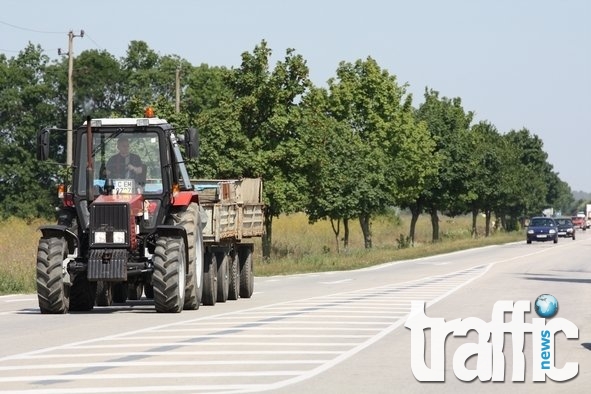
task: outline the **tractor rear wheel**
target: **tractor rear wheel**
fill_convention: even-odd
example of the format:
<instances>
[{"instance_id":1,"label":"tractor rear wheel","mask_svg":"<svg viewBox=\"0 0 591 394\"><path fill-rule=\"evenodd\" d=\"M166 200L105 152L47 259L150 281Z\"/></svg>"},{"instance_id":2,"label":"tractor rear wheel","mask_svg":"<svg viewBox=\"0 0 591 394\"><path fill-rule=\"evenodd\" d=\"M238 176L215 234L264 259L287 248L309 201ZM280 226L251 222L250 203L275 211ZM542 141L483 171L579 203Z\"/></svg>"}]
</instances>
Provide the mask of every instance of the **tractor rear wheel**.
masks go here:
<instances>
[{"instance_id":1,"label":"tractor rear wheel","mask_svg":"<svg viewBox=\"0 0 591 394\"><path fill-rule=\"evenodd\" d=\"M173 217L173 221L183 226L187 234L188 250L189 255L187 257L188 271L186 281L184 310L194 310L198 309L202 301L203 289L203 239L201 227L199 225L199 206L195 203L190 203L186 210L182 212L177 216Z\"/></svg>"},{"instance_id":2,"label":"tractor rear wheel","mask_svg":"<svg viewBox=\"0 0 591 394\"><path fill-rule=\"evenodd\" d=\"M49 237L40 239L38 245L36 269L36 283L39 306L42 314L60 314L67 313L69 309L70 297L70 285L66 281L67 274L64 270L63 263L67 256L67 244L64 238Z\"/></svg>"},{"instance_id":3,"label":"tractor rear wheel","mask_svg":"<svg viewBox=\"0 0 591 394\"><path fill-rule=\"evenodd\" d=\"M184 241L182 237L170 236L158 237L154 254L154 268L153 277L154 301L157 312L172 313L178 313L182 311L184 303L185 291L185 271L186 257Z\"/></svg>"}]
</instances>

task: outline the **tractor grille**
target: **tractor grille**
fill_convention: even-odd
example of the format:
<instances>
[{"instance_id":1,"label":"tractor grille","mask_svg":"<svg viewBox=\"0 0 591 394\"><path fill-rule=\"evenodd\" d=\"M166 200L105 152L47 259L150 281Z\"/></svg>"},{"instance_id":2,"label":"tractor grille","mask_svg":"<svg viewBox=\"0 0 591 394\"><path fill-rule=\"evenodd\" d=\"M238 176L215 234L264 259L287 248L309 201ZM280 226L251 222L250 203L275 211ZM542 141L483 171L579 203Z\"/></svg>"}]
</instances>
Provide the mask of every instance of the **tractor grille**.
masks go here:
<instances>
[{"instance_id":1,"label":"tractor grille","mask_svg":"<svg viewBox=\"0 0 591 394\"><path fill-rule=\"evenodd\" d=\"M112 204L114 203L104 204L96 203L91 205L90 214L90 247L129 247L130 243L130 232L135 230L131 222L130 208L128 204Z\"/></svg>"},{"instance_id":2,"label":"tractor grille","mask_svg":"<svg viewBox=\"0 0 591 394\"><path fill-rule=\"evenodd\" d=\"M127 204L108 204L104 205L98 204L91 205L90 222L91 229L95 230L126 231L129 223L129 210Z\"/></svg>"}]
</instances>

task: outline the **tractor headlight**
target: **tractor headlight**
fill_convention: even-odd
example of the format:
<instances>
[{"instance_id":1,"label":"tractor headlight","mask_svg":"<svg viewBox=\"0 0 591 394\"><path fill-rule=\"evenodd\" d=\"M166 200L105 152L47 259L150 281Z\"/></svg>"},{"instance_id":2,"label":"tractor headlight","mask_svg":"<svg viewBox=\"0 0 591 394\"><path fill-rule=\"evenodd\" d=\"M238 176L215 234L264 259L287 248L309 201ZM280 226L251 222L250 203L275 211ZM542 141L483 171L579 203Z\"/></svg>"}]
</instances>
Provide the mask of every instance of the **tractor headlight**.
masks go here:
<instances>
[{"instance_id":1,"label":"tractor headlight","mask_svg":"<svg viewBox=\"0 0 591 394\"><path fill-rule=\"evenodd\" d=\"M117 231L113 232L113 243L121 243L121 244L125 243L125 232L121 231Z\"/></svg>"},{"instance_id":2,"label":"tractor headlight","mask_svg":"<svg viewBox=\"0 0 591 394\"><path fill-rule=\"evenodd\" d=\"M106 232L102 231L98 231L94 233L94 243L106 243Z\"/></svg>"},{"instance_id":3,"label":"tractor headlight","mask_svg":"<svg viewBox=\"0 0 591 394\"><path fill-rule=\"evenodd\" d=\"M108 243L121 244L126 244L126 231L96 231L94 234L94 244L104 244Z\"/></svg>"}]
</instances>

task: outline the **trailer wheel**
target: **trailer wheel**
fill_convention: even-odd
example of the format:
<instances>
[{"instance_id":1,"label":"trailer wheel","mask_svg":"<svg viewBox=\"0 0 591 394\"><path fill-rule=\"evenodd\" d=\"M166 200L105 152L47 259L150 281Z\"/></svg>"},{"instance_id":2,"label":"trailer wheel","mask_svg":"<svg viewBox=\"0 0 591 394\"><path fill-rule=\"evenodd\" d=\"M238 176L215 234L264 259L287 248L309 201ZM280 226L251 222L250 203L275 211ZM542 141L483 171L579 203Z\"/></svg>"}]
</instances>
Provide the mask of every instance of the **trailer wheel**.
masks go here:
<instances>
[{"instance_id":1,"label":"trailer wheel","mask_svg":"<svg viewBox=\"0 0 591 394\"><path fill-rule=\"evenodd\" d=\"M154 297L154 290L152 285L151 283L149 284L145 284L144 287L144 292L147 299L153 299Z\"/></svg>"},{"instance_id":2,"label":"trailer wheel","mask_svg":"<svg viewBox=\"0 0 591 394\"><path fill-rule=\"evenodd\" d=\"M118 303L125 303L127 300L128 293L127 284L126 282L120 282L118 283L113 283L112 286L113 298L113 302Z\"/></svg>"},{"instance_id":3,"label":"trailer wheel","mask_svg":"<svg viewBox=\"0 0 591 394\"><path fill-rule=\"evenodd\" d=\"M128 299L131 300L140 300L142 296L144 290L143 288L143 284L139 283L130 283L127 288L128 294Z\"/></svg>"},{"instance_id":4,"label":"trailer wheel","mask_svg":"<svg viewBox=\"0 0 591 394\"><path fill-rule=\"evenodd\" d=\"M67 244L64 238L40 238L38 245L36 271L36 283L39 306L42 314L60 314L67 313L69 309L70 293L70 286L66 282L65 278L67 275L63 268L63 262L67 256Z\"/></svg>"},{"instance_id":5,"label":"trailer wheel","mask_svg":"<svg viewBox=\"0 0 591 394\"><path fill-rule=\"evenodd\" d=\"M215 305L217 298L217 264L216 255L210 251L206 251L204 259L204 272L203 279L204 277L203 288L203 296L202 300L204 305L212 306Z\"/></svg>"},{"instance_id":6,"label":"trailer wheel","mask_svg":"<svg viewBox=\"0 0 591 394\"><path fill-rule=\"evenodd\" d=\"M199 225L199 206L195 203L190 203L186 210L182 212L178 218L178 223L185 228L187 236L189 254L187 259L188 269L186 282L184 310L194 310L198 309L201 303L203 292L203 238L201 228Z\"/></svg>"},{"instance_id":7,"label":"trailer wheel","mask_svg":"<svg viewBox=\"0 0 591 394\"><path fill-rule=\"evenodd\" d=\"M92 310L95 304L95 301L97 289L96 282L92 282L88 281L86 273L79 273L73 279L70 291L70 302L69 311L88 311Z\"/></svg>"},{"instance_id":8,"label":"trailer wheel","mask_svg":"<svg viewBox=\"0 0 591 394\"><path fill-rule=\"evenodd\" d=\"M235 300L239 299L240 283L239 256L235 248L233 252L230 256L229 265L229 283L228 300Z\"/></svg>"},{"instance_id":9,"label":"trailer wheel","mask_svg":"<svg viewBox=\"0 0 591 394\"><path fill-rule=\"evenodd\" d=\"M217 301L222 303L226 302L228 298L229 288L229 273L230 275L229 267L229 263L230 257L226 252L217 253L216 258L219 263L217 273Z\"/></svg>"},{"instance_id":10,"label":"trailer wheel","mask_svg":"<svg viewBox=\"0 0 591 394\"><path fill-rule=\"evenodd\" d=\"M186 258L184 241L182 237L159 237L156 243L154 254L154 270L153 275L154 301L157 312L172 313L178 313L182 311L184 303L185 289L185 270Z\"/></svg>"},{"instance_id":11,"label":"trailer wheel","mask_svg":"<svg viewBox=\"0 0 591 394\"><path fill-rule=\"evenodd\" d=\"M253 257L253 245L244 245L239 249L240 259L240 294L239 294L241 298L249 298L252 296L254 289Z\"/></svg>"},{"instance_id":12,"label":"trailer wheel","mask_svg":"<svg viewBox=\"0 0 591 394\"><path fill-rule=\"evenodd\" d=\"M113 289L112 282L100 281L97 282L96 301L96 306L111 306L113 302Z\"/></svg>"}]
</instances>

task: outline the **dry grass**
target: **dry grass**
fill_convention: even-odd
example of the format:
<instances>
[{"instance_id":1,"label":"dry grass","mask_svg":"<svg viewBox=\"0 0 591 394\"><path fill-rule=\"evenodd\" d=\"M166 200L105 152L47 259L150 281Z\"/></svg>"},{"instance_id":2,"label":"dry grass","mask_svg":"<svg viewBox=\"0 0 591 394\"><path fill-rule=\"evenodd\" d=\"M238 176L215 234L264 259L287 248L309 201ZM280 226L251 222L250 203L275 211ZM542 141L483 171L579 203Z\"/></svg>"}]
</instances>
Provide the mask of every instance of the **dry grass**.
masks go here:
<instances>
[{"instance_id":1,"label":"dry grass","mask_svg":"<svg viewBox=\"0 0 591 394\"><path fill-rule=\"evenodd\" d=\"M0 223L0 294L21 293L29 293L35 291L35 270L37 250L37 245L40 233L37 229L43 223L39 221L28 223L22 220L12 218Z\"/></svg>"},{"instance_id":2,"label":"dry grass","mask_svg":"<svg viewBox=\"0 0 591 394\"><path fill-rule=\"evenodd\" d=\"M482 236L475 239L471 237L471 216L452 218L440 216L440 242L432 243L432 228L429 216L423 214L417 222L414 247L401 248L400 246L408 235L410 223L410 214L391 214L374 218L372 225L372 239L373 249L365 250L361 229L358 221L350 221L350 237L348 250L342 250L342 242L338 253L334 234L329 221L323 221L310 225L304 214L284 216L274 219L273 226L273 252L270 261L262 261L260 242L255 250L257 254L255 269L258 276L280 275L295 273L356 269L387 262L421 257L494 244L506 243L524 239L523 232L507 233L501 232L486 238ZM479 217L477 221L478 234L484 234L484 218ZM341 239L343 231L341 227Z\"/></svg>"},{"instance_id":3,"label":"dry grass","mask_svg":"<svg viewBox=\"0 0 591 394\"><path fill-rule=\"evenodd\" d=\"M492 244L504 243L525 239L522 233L500 233L487 238L472 239L470 232L471 224L471 217L451 218L441 217L440 226L440 243L431 243L431 224L428 216L422 215L417 224L415 248L399 248L399 240L408 234L410 217L403 214L399 216L393 213L375 219L372 224L373 246L372 250L366 250L358 221L351 221L350 226L350 241L348 250L337 253L335 237L329 222L324 220L310 226L305 215L299 214L275 218L273 224L272 258L263 262L261 254L260 239L255 242L255 271L257 276L263 276L320 271L355 269L386 262L420 257ZM16 219L0 222L0 294L23 293L35 293L35 265L40 221L31 223ZM484 234L483 219L478 218L479 233Z\"/></svg>"}]
</instances>

